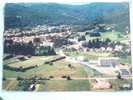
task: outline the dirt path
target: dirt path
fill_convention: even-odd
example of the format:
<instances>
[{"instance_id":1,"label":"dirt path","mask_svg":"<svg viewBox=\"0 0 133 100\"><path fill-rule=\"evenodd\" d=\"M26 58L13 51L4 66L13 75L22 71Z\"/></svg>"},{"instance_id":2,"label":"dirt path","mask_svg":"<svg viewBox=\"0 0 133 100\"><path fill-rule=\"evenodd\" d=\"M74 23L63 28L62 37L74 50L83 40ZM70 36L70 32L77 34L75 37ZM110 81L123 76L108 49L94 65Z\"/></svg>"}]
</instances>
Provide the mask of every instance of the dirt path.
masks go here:
<instances>
[{"instance_id":1,"label":"dirt path","mask_svg":"<svg viewBox=\"0 0 133 100\"><path fill-rule=\"evenodd\" d=\"M36 86L34 87L36 87L35 91L39 91L40 84L36 84Z\"/></svg>"},{"instance_id":2,"label":"dirt path","mask_svg":"<svg viewBox=\"0 0 133 100\"><path fill-rule=\"evenodd\" d=\"M11 81L10 83L9 83L5 89L6 90L13 90L11 89L15 86L13 85L16 85L16 81L12 80Z\"/></svg>"}]
</instances>

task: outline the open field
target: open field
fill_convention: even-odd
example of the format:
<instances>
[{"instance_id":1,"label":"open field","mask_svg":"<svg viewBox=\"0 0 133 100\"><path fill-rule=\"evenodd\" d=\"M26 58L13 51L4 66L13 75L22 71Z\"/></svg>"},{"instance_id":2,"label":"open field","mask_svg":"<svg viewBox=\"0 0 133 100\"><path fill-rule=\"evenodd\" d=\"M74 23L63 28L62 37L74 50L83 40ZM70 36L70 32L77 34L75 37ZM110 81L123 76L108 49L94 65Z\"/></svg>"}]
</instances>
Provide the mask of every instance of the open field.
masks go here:
<instances>
[{"instance_id":1,"label":"open field","mask_svg":"<svg viewBox=\"0 0 133 100\"><path fill-rule=\"evenodd\" d=\"M8 91L11 90L15 90L16 86L17 88L18 81L13 79L12 81L12 79L10 80L3 81L3 89Z\"/></svg>"},{"instance_id":2,"label":"open field","mask_svg":"<svg viewBox=\"0 0 133 100\"><path fill-rule=\"evenodd\" d=\"M53 80L49 81L45 81L45 85L43 85L41 84L38 89L38 91L89 91L90 87L90 84L88 80L68 80L70 81L64 80Z\"/></svg>"},{"instance_id":3,"label":"open field","mask_svg":"<svg viewBox=\"0 0 133 100\"><path fill-rule=\"evenodd\" d=\"M59 57L57 56L34 56L30 58L30 59L22 61L18 61L14 58L9 59L4 61L4 64L7 64L12 67L27 67L37 65L41 65L46 61L47 61L56 57Z\"/></svg>"},{"instance_id":4,"label":"open field","mask_svg":"<svg viewBox=\"0 0 133 100\"><path fill-rule=\"evenodd\" d=\"M40 77L46 77L53 76L55 80L45 81L45 85L40 84L38 88L38 91L50 91L54 90L61 91L61 90L66 91L70 90L71 91L76 91L81 90L85 91L89 90L89 80L69 80L69 81L62 79L64 80L56 80L56 79L60 78L65 75L70 75L72 79L73 78L87 78L96 75L97 72L92 71L94 70L89 70L84 67L83 66L83 65L75 63L71 63L64 60L61 60L53 63L53 65L45 64L44 65L44 60L41 59L45 57L40 56L42 57L33 57L27 60L13 63L12 61L12 64L9 63L9 65L12 65L12 67L16 67L20 65L21 63L21 66L26 67L30 66L34 64L38 64L39 66L36 68L31 69L25 72L17 72L8 70L4 70L3 73L3 75L6 80L4 81L3 82L3 89L5 90L19 90L17 85L18 81L17 80L16 81L17 77L30 78L35 76ZM68 65L69 64L70 64L74 67L73 68L69 68ZM55 58L55 56L51 56L50 58ZM12 87L10 88L8 89L8 87ZM12 59L10 60L13 61ZM28 63L29 62L31 63Z\"/></svg>"},{"instance_id":5,"label":"open field","mask_svg":"<svg viewBox=\"0 0 133 100\"><path fill-rule=\"evenodd\" d=\"M23 67L31 66L32 64L32 66L37 64L40 65L36 68L31 69L25 72L16 72L8 70L4 70L4 77L8 77L8 78L10 77L11 78L19 76L24 77L31 77L36 75L42 77L54 76L55 77L62 77L64 75L71 75L73 77L87 77L88 75L88 74L85 70L80 64L71 63L64 61L66 60L61 60L53 63L53 65L45 64L44 65L44 60L41 59L45 57L32 57L31 59L24 61L20 62L22 61L12 64L8 64L13 67L17 67L17 66L19 67L21 65ZM70 64L74 67L73 68L69 68L68 65L69 64ZM53 58L52 55L51 57Z\"/></svg>"},{"instance_id":6,"label":"open field","mask_svg":"<svg viewBox=\"0 0 133 100\"><path fill-rule=\"evenodd\" d=\"M130 39L128 35L124 35L119 32L102 32L100 37L90 37L88 34L86 37L87 40L90 40L98 38L100 39L104 39L104 40L108 38L112 40L113 41L118 41L125 42L129 40Z\"/></svg>"},{"instance_id":7,"label":"open field","mask_svg":"<svg viewBox=\"0 0 133 100\"><path fill-rule=\"evenodd\" d=\"M113 56L111 52L98 52L92 51L82 52L78 52L75 51L71 52L66 52L67 55L74 57L82 56L86 57L90 60L96 60L100 57L112 57Z\"/></svg>"},{"instance_id":8,"label":"open field","mask_svg":"<svg viewBox=\"0 0 133 100\"><path fill-rule=\"evenodd\" d=\"M36 84L36 91L90 91L88 90L95 91L105 91L105 89L97 89L93 88L92 83L93 85L94 81L95 83L97 78L93 78L89 80L48 80L40 81L44 83L40 84ZM120 79L111 78L113 79L109 78L111 79L105 78L106 79L102 78L100 78L105 80L108 81L111 86L108 90L107 88L106 91L120 91L125 90L125 91L133 89L131 87L132 82L131 78L127 79L119 80ZM17 85L18 82L13 79L4 81L3 80L3 84L5 84L3 88L5 90L7 90L20 91L21 89L22 88Z\"/></svg>"},{"instance_id":9,"label":"open field","mask_svg":"<svg viewBox=\"0 0 133 100\"><path fill-rule=\"evenodd\" d=\"M122 57L120 58L120 62L124 64L131 64L131 56L125 56L127 57Z\"/></svg>"},{"instance_id":10,"label":"open field","mask_svg":"<svg viewBox=\"0 0 133 100\"><path fill-rule=\"evenodd\" d=\"M116 79L114 80L109 80L109 81L112 85L112 89L113 87L115 91L124 90L132 90L132 88L131 86L130 89L125 89L130 87L127 86L129 85L132 86L132 79L128 79L120 80ZM126 86L126 88L122 88L125 86L124 85Z\"/></svg>"}]
</instances>

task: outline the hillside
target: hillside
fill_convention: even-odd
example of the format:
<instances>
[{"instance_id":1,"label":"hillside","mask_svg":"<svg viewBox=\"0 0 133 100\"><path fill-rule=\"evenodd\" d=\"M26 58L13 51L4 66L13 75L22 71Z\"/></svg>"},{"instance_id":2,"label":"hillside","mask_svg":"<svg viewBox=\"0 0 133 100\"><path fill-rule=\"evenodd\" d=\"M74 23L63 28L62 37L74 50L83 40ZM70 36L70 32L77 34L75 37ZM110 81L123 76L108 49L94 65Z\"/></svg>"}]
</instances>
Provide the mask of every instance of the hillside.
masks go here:
<instances>
[{"instance_id":1,"label":"hillside","mask_svg":"<svg viewBox=\"0 0 133 100\"><path fill-rule=\"evenodd\" d=\"M60 25L64 24L73 25L85 25L93 22L96 21L99 23L120 24L124 24L124 28L129 23L129 19L128 4L126 3L93 3L82 5L69 5L65 4L49 3L7 3L5 7L5 28L18 27L32 26L41 25Z\"/></svg>"}]
</instances>

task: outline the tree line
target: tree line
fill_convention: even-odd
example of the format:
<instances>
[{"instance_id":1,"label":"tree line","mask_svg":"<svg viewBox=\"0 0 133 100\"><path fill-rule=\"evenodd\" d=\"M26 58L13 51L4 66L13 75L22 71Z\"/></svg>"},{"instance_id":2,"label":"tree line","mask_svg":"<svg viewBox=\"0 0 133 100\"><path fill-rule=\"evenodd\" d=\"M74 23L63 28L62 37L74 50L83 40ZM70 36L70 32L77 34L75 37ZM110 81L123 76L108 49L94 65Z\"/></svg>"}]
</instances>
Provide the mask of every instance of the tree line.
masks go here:
<instances>
[{"instance_id":1,"label":"tree line","mask_svg":"<svg viewBox=\"0 0 133 100\"><path fill-rule=\"evenodd\" d=\"M86 42L83 43L82 46L90 48L94 48L107 47L109 46L114 47L115 46L115 42L114 44L108 37L106 40L100 40L99 38L95 38L97 39L90 40Z\"/></svg>"},{"instance_id":2,"label":"tree line","mask_svg":"<svg viewBox=\"0 0 133 100\"><path fill-rule=\"evenodd\" d=\"M53 47L49 46L38 46L40 47L34 46L32 42L27 43L23 43L13 42L13 40L5 40L4 43L4 53L8 53L18 55L25 55L40 56L55 55L56 53Z\"/></svg>"},{"instance_id":3,"label":"tree line","mask_svg":"<svg viewBox=\"0 0 133 100\"><path fill-rule=\"evenodd\" d=\"M4 69L13 71L20 72L24 72L28 70L33 68L38 67L37 65L24 68L22 67L18 67L20 68L13 67L6 65L4 65Z\"/></svg>"}]
</instances>

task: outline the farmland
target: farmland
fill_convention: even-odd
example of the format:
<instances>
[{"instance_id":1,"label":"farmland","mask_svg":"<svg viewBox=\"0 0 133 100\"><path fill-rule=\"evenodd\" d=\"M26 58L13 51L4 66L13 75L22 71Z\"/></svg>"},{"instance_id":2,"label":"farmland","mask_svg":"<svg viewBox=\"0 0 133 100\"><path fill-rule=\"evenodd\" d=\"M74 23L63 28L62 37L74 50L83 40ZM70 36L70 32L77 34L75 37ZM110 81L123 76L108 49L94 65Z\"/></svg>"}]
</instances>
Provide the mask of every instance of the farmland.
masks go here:
<instances>
[{"instance_id":1,"label":"farmland","mask_svg":"<svg viewBox=\"0 0 133 100\"><path fill-rule=\"evenodd\" d=\"M45 85L46 84L47 85L42 86L44 85L40 85L39 89L37 90L41 91L45 91L43 90L48 91L54 91L52 90L61 91L86 91L90 90L90 84L88 80L72 80L68 81L64 80L54 80L50 81L46 81Z\"/></svg>"},{"instance_id":2,"label":"farmland","mask_svg":"<svg viewBox=\"0 0 133 100\"><path fill-rule=\"evenodd\" d=\"M35 59L32 59L34 58L36 58L34 57L26 61L19 62L14 64L8 64L12 66L14 65L14 67L19 67L18 64L19 66L21 62L21 66L26 67L26 66L30 66L32 63L32 65L38 63L36 64L40 64L38 68L32 69L24 73L22 72L14 72L5 70L4 73L5 76L8 77L20 76L25 77L36 76L34 75L46 77L48 76L52 76L51 75L55 77L60 77L64 75L72 75L74 77L87 77L87 73L85 71L81 66L80 64L71 64L75 67L72 69L68 67L69 62L66 62L62 60L58 62L53 63L53 65L43 64L44 62L44 60L40 59L38 59L40 57L36 57L37 59L36 59L38 61L34 61ZM40 58L42 58L41 56ZM28 61L28 65L27 63Z\"/></svg>"},{"instance_id":3,"label":"farmland","mask_svg":"<svg viewBox=\"0 0 133 100\"><path fill-rule=\"evenodd\" d=\"M19 65L23 66L21 67L26 67L30 66L34 64L36 65L36 64L40 65L36 68L32 69L25 72L16 72L8 70L5 70L4 69L3 74L6 79L3 84L4 84L3 88L6 90L18 90L17 87L16 82L18 81L14 81L17 79L17 77L30 78L35 76L40 77L46 77L53 76L56 80L46 81L45 85L40 85L38 90L40 91L44 90L48 91L57 90L81 90L79 89L84 90L88 88L89 84L88 80L84 81L77 80L68 82L67 80L57 80L63 78L61 76L70 75L72 79L73 77L80 78L87 78L87 77L92 75L94 73L88 73L80 64L70 63L64 60L61 60L57 62L54 62L53 65L45 64L44 63L45 60L41 58L47 58L47 57L34 57L33 57L25 61L15 62L15 59L14 62L16 63L13 63L13 60L12 58L7 61L11 60L12 63L9 63L10 66L15 67L20 67ZM77 85L74 89L69 86L73 85L72 86L76 84ZM73 68L69 68L68 65L69 64L70 64L74 67ZM52 57L48 57L49 58L53 58L57 56L50 56ZM8 87L13 87L9 89L8 88ZM90 72L94 72L92 71L90 70ZM12 82L15 82L15 85L14 83ZM86 84L86 85L84 84L85 82ZM54 86L55 85L57 86ZM64 87L65 86L67 87Z\"/></svg>"}]
</instances>

